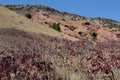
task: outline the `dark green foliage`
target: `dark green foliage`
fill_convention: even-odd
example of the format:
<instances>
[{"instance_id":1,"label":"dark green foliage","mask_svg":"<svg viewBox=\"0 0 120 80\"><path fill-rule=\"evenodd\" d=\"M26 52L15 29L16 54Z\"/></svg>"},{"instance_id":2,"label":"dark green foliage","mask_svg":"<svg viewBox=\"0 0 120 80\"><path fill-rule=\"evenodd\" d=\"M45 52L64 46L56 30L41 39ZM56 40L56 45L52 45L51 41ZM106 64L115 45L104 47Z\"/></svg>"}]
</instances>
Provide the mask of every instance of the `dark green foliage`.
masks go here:
<instances>
[{"instance_id":1,"label":"dark green foliage","mask_svg":"<svg viewBox=\"0 0 120 80\"><path fill-rule=\"evenodd\" d=\"M32 15L28 13L29 14L25 14L25 16L29 19L33 18L32 17Z\"/></svg>"},{"instance_id":2,"label":"dark green foliage","mask_svg":"<svg viewBox=\"0 0 120 80\"><path fill-rule=\"evenodd\" d=\"M59 25L61 24L57 23L53 23L49 25L49 27L54 29L58 31L60 31L60 26Z\"/></svg>"}]
</instances>

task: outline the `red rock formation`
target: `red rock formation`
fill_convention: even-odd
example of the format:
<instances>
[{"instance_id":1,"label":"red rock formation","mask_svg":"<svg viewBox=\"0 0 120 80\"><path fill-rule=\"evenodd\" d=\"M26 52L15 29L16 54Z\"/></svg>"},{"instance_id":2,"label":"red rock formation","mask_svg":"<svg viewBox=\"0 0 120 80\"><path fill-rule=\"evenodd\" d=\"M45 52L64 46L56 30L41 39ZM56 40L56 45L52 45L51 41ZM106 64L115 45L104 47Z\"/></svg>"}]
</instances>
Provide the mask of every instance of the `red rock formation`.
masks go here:
<instances>
[{"instance_id":1,"label":"red rock formation","mask_svg":"<svg viewBox=\"0 0 120 80\"><path fill-rule=\"evenodd\" d=\"M60 23L60 28L62 33L67 34L74 37L81 38L81 37L84 38L93 39L91 38L95 37L94 35L93 37L93 32L96 36L96 38L94 38L101 42L103 41L110 40L119 40L119 38L117 34L113 32L109 29L103 27L90 24L88 21L83 21L81 20L77 21L67 20L65 21L61 20L61 22L59 18L59 20L56 19L60 17L53 16L55 17L51 16L53 17L51 17L47 14L40 12L39 12L32 16L33 21L42 22L47 24L48 25L52 23Z\"/></svg>"},{"instance_id":2,"label":"red rock formation","mask_svg":"<svg viewBox=\"0 0 120 80\"><path fill-rule=\"evenodd\" d=\"M97 36L98 34L97 39L101 41L110 40L118 40L117 36L113 33L106 29L102 28L100 28L97 32Z\"/></svg>"},{"instance_id":3,"label":"red rock formation","mask_svg":"<svg viewBox=\"0 0 120 80\"><path fill-rule=\"evenodd\" d=\"M47 14L38 12L39 13L35 13L37 14L33 15L32 19L34 20L32 21L44 22L48 24L53 23L57 23L54 19L50 18Z\"/></svg>"}]
</instances>

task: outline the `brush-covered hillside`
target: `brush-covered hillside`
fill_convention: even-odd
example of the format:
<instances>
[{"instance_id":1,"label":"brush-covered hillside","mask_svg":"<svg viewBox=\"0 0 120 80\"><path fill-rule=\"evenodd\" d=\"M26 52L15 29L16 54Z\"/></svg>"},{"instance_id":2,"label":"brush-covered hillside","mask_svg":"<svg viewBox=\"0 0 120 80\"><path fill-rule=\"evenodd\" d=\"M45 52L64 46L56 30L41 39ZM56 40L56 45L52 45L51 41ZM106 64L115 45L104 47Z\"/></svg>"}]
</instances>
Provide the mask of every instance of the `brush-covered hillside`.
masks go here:
<instances>
[{"instance_id":1,"label":"brush-covered hillside","mask_svg":"<svg viewBox=\"0 0 120 80\"><path fill-rule=\"evenodd\" d=\"M87 20L91 20L89 21L94 24L103 26L111 29L115 29L117 31L118 30L119 32L120 28L120 22L110 19L103 18L97 17L99 18L92 18Z\"/></svg>"},{"instance_id":2,"label":"brush-covered hillside","mask_svg":"<svg viewBox=\"0 0 120 80\"><path fill-rule=\"evenodd\" d=\"M13 11L17 12L17 13L26 17L34 21L35 22L37 22L48 26L49 27L54 29L64 34L66 34L72 37L80 39L79 38L89 39L91 41L101 41L99 42L111 40L117 40L118 42L120 35L120 30L119 32L120 24L120 23L114 20L107 19L103 18L88 18L81 16L64 12L61 12L52 8L46 7L47 6L37 5L25 5L27 6L21 5L7 5L6 7ZM105 34L107 35L104 35Z\"/></svg>"},{"instance_id":3,"label":"brush-covered hillside","mask_svg":"<svg viewBox=\"0 0 120 80\"><path fill-rule=\"evenodd\" d=\"M120 22L110 19L103 18L99 17L95 18L89 18L82 16L78 15L65 12L61 12L52 8L46 6L40 5L6 5L8 6L4 6L12 10L17 12L18 13L22 15L24 15L28 13L33 14L36 12L45 12L49 14L49 15L53 15L53 16L57 15L61 17L62 20L69 19L70 20L74 20L72 21L76 20L74 21L79 20L87 20L94 24L95 25L100 25L104 27L113 28L117 28L119 31L120 27Z\"/></svg>"},{"instance_id":4,"label":"brush-covered hillside","mask_svg":"<svg viewBox=\"0 0 120 80\"><path fill-rule=\"evenodd\" d=\"M101 26L94 25L89 22L85 19L81 18L74 21L69 19L72 14L64 13L69 16L67 16L62 17L58 15L64 14L58 11L54 14L49 15L46 11L46 7L42 7L43 12L38 11L38 12L31 11L31 10L38 9L38 8L34 6L34 9L30 8L31 12L26 13L25 14L26 10L24 12L24 6L13 6L14 8L18 8L20 12L14 10L8 9L5 7L0 6L0 80L120 80L120 44L119 35L115 35L119 33L119 32L116 33L108 29ZM53 9L49 8L48 9L49 13L53 13Z\"/></svg>"}]
</instances>

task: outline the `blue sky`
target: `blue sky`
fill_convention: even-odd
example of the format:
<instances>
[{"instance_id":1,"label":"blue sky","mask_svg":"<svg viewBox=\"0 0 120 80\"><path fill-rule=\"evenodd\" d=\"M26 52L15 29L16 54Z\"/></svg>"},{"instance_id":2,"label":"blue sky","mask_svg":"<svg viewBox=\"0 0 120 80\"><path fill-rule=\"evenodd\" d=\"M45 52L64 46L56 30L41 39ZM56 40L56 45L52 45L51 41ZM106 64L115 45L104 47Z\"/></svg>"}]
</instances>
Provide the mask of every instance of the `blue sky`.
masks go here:
<instances>
[{"instance_id":1,"label":"blue sky","mask_svg":"<svg viewBox=\"0 0 120 80\"><path fill-rule=\"evenodd\" d=\"M120 23L120 0L0 0L0 4L6 5L7 4L24 4L24 5L28 4L31 5L29 4L36 5L34 4L40 5L38 4L42 5L46 5L46 6L54 8L61 11L72 13L77 14L83 16L94 18L95 17L100 17L107 18L119 21Z\"/></svg>"}]
</instances>

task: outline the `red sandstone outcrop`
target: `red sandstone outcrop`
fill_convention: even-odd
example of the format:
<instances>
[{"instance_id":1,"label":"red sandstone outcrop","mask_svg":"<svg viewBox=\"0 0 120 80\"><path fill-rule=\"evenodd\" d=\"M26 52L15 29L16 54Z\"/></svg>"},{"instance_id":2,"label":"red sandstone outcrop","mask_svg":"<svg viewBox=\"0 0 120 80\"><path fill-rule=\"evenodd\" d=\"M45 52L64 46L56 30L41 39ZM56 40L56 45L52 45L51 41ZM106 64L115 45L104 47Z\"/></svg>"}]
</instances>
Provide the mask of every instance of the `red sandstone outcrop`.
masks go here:
<instances>
[{"instance_id":1,"label":"red sandstone outcrop","mask_svg":"<svg viewBox=\"0 0 120 80\"><path fill-rule=\"evenodd\" d=\"M70 20L64 21L60 20L62 21L59 20L61 19L57 20L58 17L54 16L56 17L50 17L48 14L39 12L32 16L33 21L42 22L47 24L48 25L52 23L60 23L60 28L62 33L67 34L74 37L81 38L87 38L92 39L93 37L97 37L94 39L96 39L101 42L103 41L110 40L119 40L120 34L119 35L113 32L109 29L99 26L93 25L87 21L81 21L83 20L75 21ZM93 36L93 33L97 35L95 36Z\"/></svg>"},{"instance_id":2,"label":"red sandstone outcrop","mask_svg":"<svg viewBox=\"0 0 120 80\"><path fill-rule=\"evenodd\" d=\"M101 41L110 40L118 40L118 37L116 36L117 35L108 30L103 28L100 28L97 32L97 39Z\"/></svg>"},{"instance_id":3,"label":"red sandstone outcrop","mask_svg":"<svg viewBox=\"0 0 120 80\"><path fill-rule=\"evenodd\" d=\"M57 21L56 21L47 15L48 14L38 12L38 14L37 12L34 16L33 14L33 18L32 16L33 21L43 22L48 24L53 23L57 23Z\"/></svg>"}]
</instances>

